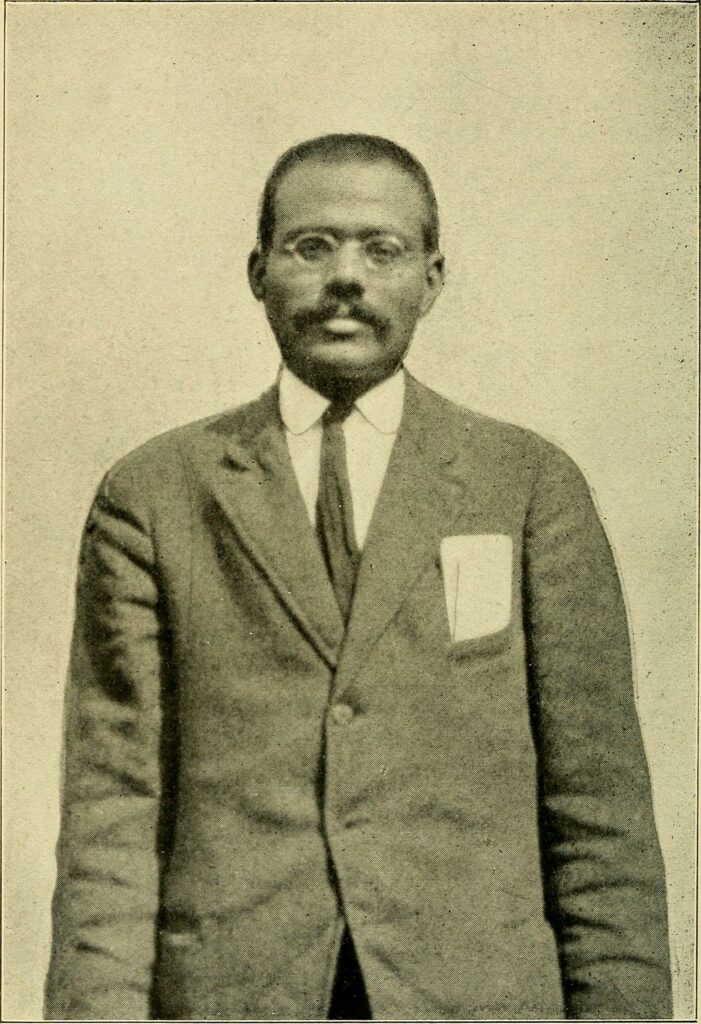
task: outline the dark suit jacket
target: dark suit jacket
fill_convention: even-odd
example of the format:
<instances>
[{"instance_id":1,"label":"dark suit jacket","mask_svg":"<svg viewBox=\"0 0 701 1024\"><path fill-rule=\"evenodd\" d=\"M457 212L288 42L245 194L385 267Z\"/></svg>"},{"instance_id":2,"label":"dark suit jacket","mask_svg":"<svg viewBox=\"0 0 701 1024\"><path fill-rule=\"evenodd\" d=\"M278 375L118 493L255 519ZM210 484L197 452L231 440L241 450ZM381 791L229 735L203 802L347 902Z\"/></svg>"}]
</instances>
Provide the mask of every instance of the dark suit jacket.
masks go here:
<instances>
[{"instance_id":1,"label":"dark suit jacket","mask_svg":"<svg viewBox=\"0 0 701 1024\"><path fill-rule=\"evenodd\" d=\"M324 1018L344 916L350 924L376 1018L657 1018L671 1015L663 871L652 815L648 773L634 705L626 617L611 553L581 474L563 452L529 432L469 413L409 379L403 419L364 552L350 624L346 635L291 466L273 389L248 406L157 438L123 460L106 476L90 514L82 554L67 714L67 759L52 959L47 989L49 1018ZM512 615L505 629L451 644L439 558L441 537L504 533L513 539Z\"/></svg>"}]
</instances>

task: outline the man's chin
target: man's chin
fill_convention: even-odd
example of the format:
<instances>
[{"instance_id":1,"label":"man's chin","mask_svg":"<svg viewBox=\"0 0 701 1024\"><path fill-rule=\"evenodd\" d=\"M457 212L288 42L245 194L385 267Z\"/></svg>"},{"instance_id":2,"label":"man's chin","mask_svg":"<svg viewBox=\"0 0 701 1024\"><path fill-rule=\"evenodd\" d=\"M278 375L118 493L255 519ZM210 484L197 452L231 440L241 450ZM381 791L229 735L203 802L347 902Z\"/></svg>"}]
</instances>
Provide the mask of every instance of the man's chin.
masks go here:
<instances>
[{"instance_id":1,"label":"man's chin","mask_svg":"<svg viewBox=\"0 0 701 1024\"><path fill-rule=\"evenodd\" d=\"M387 353L379 350L374 341L361 342L357 337L351 338L336 337L328 341L318 341L306 348L302 354L298 352L285 360L290 369L310 386L321 393L331 393L339 386L349 385L361 393L391 375L396 367L387 365Z\"/></svg>"}]
</instances>

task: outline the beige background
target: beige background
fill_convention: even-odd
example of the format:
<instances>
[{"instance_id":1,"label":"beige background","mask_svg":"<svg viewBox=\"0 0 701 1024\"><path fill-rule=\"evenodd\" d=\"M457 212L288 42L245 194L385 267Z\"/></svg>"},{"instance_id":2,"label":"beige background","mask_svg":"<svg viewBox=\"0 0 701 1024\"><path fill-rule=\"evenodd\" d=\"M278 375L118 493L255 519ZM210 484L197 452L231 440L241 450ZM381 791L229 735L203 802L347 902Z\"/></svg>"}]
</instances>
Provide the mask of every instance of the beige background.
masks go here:
<instances>
[{"instance_id":1,"label":"beige background","mask_svg":"<svg viewBox=\"0 0 701 1024\"><path fill-rule=\"evenodd\" d=\"M38 1018L49 939L49 911L57 820L62 688L69 638L76 553L82 522L100 475L117 457L154 433L245 400L266 386L276 370L276 350L261 313L246 289L245 257L254 239L256 206L265 173L281 150L301 138L335 129L384 133L414 150L434 179L442 210L449 274L445 292L417 338L409 364L420 378L458 402L530 426L561 444L581 463L596 493L624 576L635 639L639 700L669 878L677 1016L693 1013L695 690L695 148L696 9L690 4L40 4L7 5L7 555L5 1018Z\"/></svg>"}]
</instances>

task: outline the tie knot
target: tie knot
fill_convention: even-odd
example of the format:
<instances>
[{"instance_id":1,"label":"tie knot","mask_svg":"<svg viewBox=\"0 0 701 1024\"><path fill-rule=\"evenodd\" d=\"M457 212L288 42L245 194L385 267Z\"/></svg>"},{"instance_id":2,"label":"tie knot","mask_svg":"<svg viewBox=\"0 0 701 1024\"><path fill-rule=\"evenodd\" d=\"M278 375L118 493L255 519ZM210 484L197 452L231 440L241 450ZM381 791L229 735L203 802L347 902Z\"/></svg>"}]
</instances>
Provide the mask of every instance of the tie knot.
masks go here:
<instances>
[{"instance_id":1,"label":"tie knot","mask_svg":"<svg viewBox=\"0 0 701 1024\"><path fill-rule=\"evenodd\" d=\"M323 414L323 424L326 425L343 422L348 418L354 407L354 400L346 398L332 401Z\"/></svg>"}]
</instances>

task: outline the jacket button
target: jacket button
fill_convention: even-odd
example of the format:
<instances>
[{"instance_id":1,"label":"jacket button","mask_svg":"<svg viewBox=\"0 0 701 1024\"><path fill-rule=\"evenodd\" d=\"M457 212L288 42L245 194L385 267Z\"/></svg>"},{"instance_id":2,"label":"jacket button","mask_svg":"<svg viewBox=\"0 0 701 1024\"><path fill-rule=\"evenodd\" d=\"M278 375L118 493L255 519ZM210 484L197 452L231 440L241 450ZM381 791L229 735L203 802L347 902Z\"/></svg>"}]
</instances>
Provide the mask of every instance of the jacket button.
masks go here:
<instances>
[{"instance_id":1,"label":"jacket button","mask_svg":"<svg viewBox=\"0 0 701 1024\"><path fill-rule=\"evenodd\" d=\"M331 706L331 714L334 721L340 725L345 725L350 723L354 716L354 711L350 706L344 703L338 703Z\"/></svg>"}]
</instances>

